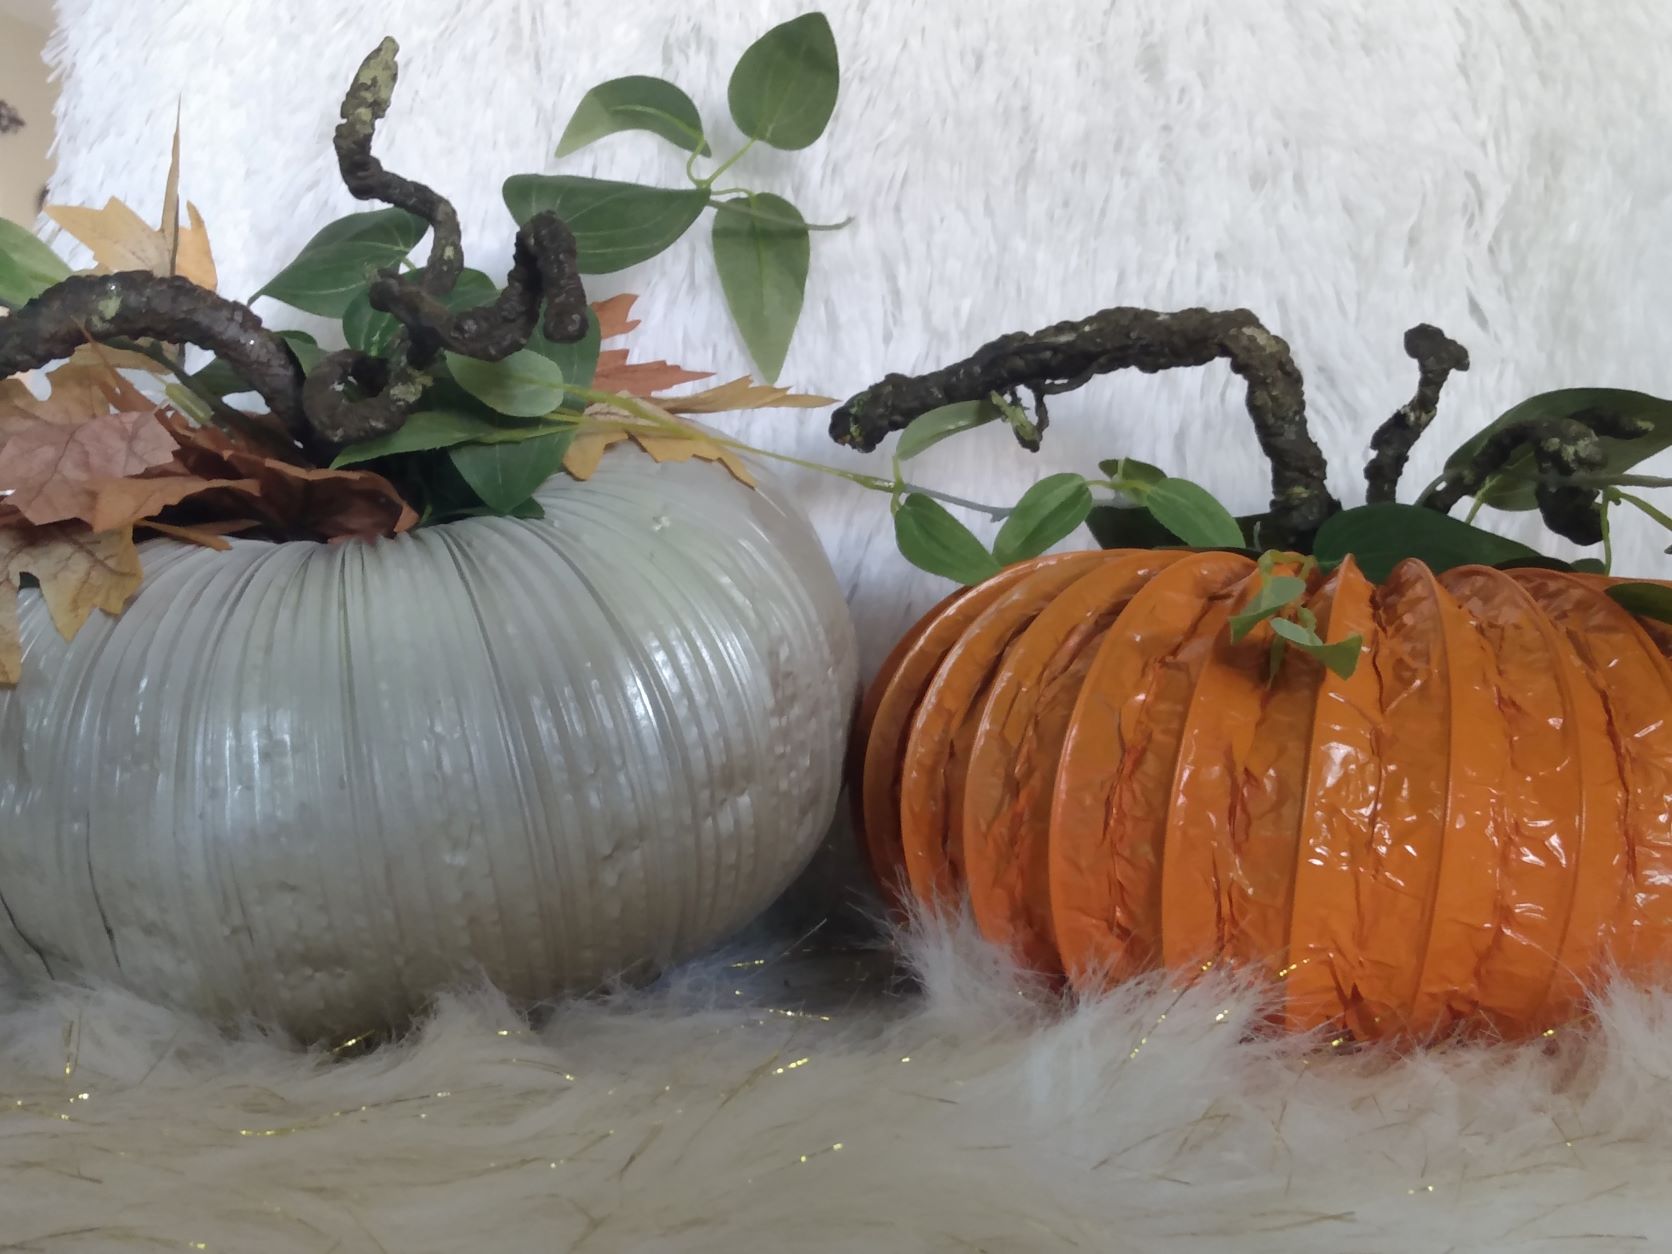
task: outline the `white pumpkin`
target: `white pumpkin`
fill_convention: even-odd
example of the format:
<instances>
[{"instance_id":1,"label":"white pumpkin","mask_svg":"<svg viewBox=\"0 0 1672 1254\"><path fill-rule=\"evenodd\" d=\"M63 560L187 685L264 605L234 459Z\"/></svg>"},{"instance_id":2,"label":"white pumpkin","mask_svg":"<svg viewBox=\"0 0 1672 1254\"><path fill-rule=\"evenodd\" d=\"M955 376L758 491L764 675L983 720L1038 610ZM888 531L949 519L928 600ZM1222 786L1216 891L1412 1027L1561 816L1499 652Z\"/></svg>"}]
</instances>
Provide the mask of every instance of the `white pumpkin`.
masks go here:
<instances>
[{"instance_id":1,"label":"white pumpkin","mask_svg":"<svg viewBox=\"0 0 1672 1254\"><path fill-rule=\"evenodd\" d=\"M767 906L805 863L832 821L856 679L854 636L842 594L810 525L767 480L751 491L712 463L657 464L635 450L617 449L585 484L559 475L540 491L544 520L468 519L370 545L236 541L229 553L159 541L142 546L147 580L122 617L96 616L72 642L58 637L36 592L23 595L24 680L0 696L0 956L15 973L114 981L142 995L227 1020L251 1016L314 1040L403 1022L439 990L483 975L516 998L537 999L692 955L738 928Z\"/></svg>"}]
</instances>

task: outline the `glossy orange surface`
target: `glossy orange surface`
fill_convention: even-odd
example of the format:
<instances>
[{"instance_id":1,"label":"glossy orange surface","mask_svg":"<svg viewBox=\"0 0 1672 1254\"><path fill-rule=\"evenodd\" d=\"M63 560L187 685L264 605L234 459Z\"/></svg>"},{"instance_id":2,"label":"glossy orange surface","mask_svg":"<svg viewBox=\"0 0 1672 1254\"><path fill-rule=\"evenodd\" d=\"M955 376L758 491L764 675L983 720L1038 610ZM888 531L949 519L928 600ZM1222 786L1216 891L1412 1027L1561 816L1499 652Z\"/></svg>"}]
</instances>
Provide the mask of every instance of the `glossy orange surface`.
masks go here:
<instances>
[{"instance_id":1,"label":"glossy orange surface","mask_svg":"<svg viewBox=\"0 0 1672 1254\"><path fill-rule=\"evenodd\" d=\"M1078 555L1021 565L938 606L890 657L862 708L853 770L868 853L881 876L904 869L912 897L936 908L967 899L980 930L1033 970L1063 974L1083 994L1161 967L1185 982L1220 964L1257 972L1278 986L1277 1021L1287 1029L1422 1042L1455 1033L1525 1038L1572 1019L1607 970L1658 979L1672 959L1672 630L1639 620L1606 595L1607 579L1539 569L1457 568L1439 576L1412 562L1375 587L1349 561L1314 583L1305 601L1326 641L1363 638L1356 672L1344 679L1292 648L1274 680L1268 674L1269 625L1232 644L1227 622L1259 588L1253 562L1237 554L1160 551Z\"/></svg>"}]
</instances>

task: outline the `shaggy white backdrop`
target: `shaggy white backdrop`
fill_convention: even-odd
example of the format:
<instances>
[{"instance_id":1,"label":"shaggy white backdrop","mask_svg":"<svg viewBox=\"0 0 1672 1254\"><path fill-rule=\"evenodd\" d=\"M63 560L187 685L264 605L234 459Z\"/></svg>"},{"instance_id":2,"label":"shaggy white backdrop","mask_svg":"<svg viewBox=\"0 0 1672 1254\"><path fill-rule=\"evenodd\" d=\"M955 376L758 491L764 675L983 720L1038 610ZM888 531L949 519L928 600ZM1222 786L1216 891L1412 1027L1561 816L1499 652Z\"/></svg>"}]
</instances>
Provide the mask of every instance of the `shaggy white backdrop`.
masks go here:
<instances>
[{"instance_id":1,"label":"shaggy white backdrop","mask_svg":"<svg viewBox=\"0 0 1672 1254\"><path fill-rule=\"evenodd\" d=\"M827 137L801 154L754 150L735 170L737 183L784 193L814 221L856 217L847 231L817 235L805 313L783 379L841 397L890 372L945 365L993 336L1119 305L1250 307L1293 344L1338 496L1356 502L1368 431L1410 395L1416 379L1400 337L1416 321L1437 322L1472 349L1474 371L1454 381L1405 485L1416 492L1465 433L1536 389L1598 384L1672 393L1662 311L1672 272L1665 236L1672 172L1663 155L1672 109L1663 74L1672 7L1657 0L1392 0L1060 0L1051 4L995 0L825 0L842 56L842 94ZM339 186L329 142L341 93L360 58L387 32L403 44L401 83L377 147L391 167L434 184L459 204L471 262L502 273L513 230L498 188L514 172L558 170L680 185L683 155L646 134L615 136L558 164L555 141L585 88L620 73L663 74L694 96L722 154L734 147L724 88L734 59L757 34L810 1L544 0L61 0L52 56L61 78L56 200L156 202L177 103L183 112L185 193L206 212L228 294L254 292L324 220L359 206ZM1199 479L1242 509L1264 504L1268 486L1234 378L1217 367L1160 377L1107 379L1059 403L1044 453L1031 459L997 430L942 446L923 472L925 482L1000 502L1040 475L1130 453ZM944 586L899 559L882 498L809 474L803 490L854 603L867 669ZM731 373L748 367L719 297L704 222L669 253L593 287L643 293L645 351ZM837 462L821 411L779 411L736 421L745 438ZM1631 520L1620 548L1622 569L1665 575L1664 542ZM1527 517L1487 516L1492 524L1529 534Z\"/></svg>"},{"instance_id":2,"label":"shaggy white backdrop","mask_svg":"<svg viewBox=\"0 0 1672 1254\"><path fill-rule=\"evenodd\" d=\"M925 997L883 997L825 978L808 1017L780 986L786 966L700 968L646 998L565 1006L535 1033L489 997L451 1003L415 1042L337 1064L209 1029L106 992L65 992L0 1012L0 1248L52 1250L1095 1250L1544 1251L1643 1249L1672 1229L1672 1001L1621 991L1602 1003L1601 1025L1528 1048L1348 1059L1245 1039L1252 999L1208 988L1183 999L1141 988L1069 1013L1035 998L967 937L924 942ZM840 397L892 370L932 369L996 335L1120 304L1249 306L1294 345L1339 496L1357 501L1363 441L1415 382L1399 338L1412 322L1438 322L1474 353L1408 476L1413 492L1466 431L1533 390L1594 383L1672 393L1660 315L1672 268L1662 229L1672 189L1663 50L1672 45L1672 5L1650 0L1066 0L1040 5L1006 0L826 0L843 56L843 94L828 137L803 154L750 153L737 181L787 195L815 220L856 215L847 231L816 236L807 308L784 380ZM584 88L619 73L662 73L692 93L726 152L725 78L739 50L800 3L528 0L61 0L53 54L62 83L56 200L156 203L177 103L185 139L184 191L206 212L229 294L251 293L327 218L356 207L338 185L328 145L338 98L357 60L386 32L403 43L403 80L378 148L392 167L435 184L459 203L472 263L501 270L513 231L497 191L507 174L540 169L679 183L681 161L649 136L617 136L557 165L550 150ZM950 490L999 501L1040 475L1124 453L1163 463L1252 509L1267 487L1234 379L1221 369L1106 380L1059 404L1045 452L1031 460L995 432L941 447L924 478ZM882 500L809 474L800 485L854 604L869 667L942 588L896 556ZM746 369L699 230L664 257L595 286L643 293L643 351L728 373ZM821 415L786 411L738 420L745 438L837 462ZM1655 536L1628 524L1621 566L1665 573Z\"/></svg>"}]
</instances>

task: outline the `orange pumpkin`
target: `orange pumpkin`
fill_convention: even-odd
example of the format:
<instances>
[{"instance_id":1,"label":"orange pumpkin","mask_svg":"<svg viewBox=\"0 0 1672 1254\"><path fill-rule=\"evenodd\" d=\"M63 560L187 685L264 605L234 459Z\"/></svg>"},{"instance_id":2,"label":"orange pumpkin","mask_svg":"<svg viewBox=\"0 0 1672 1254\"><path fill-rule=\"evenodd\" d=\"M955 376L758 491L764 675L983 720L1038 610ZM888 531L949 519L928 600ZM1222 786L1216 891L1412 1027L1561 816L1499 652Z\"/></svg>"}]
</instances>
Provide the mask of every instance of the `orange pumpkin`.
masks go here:
<instances>
[{"instance_id":1,"label":"orange pumpkin","mask_svg":"<svg viewBox=\"0 0 1672 1254\"><path fill-rule=\"evenodd\" d=\"M1328 1027L1364 1039L1428 1039L1457 1031L1521 1038L1570 1020L1606 969L1646 977L1672 955L1672 684L1666 635L1607 597L1605 579L1541 569L1456 568L1437 574L1413 560L1374 587L1349 559L1327 575L1311 573L1306 601L1326 642L1363 637L1359 666L1345 679L1295 651L1269 676L1269 624L1233 643L1226 625L1260 587L1255 562L1224 552L1115 551L1042 557L950 597L917 624L880 671L861 709L850 773L867 858L892 903L970 909L980 930L1030 968L1063 977L1082 994L1157 968L1185 980L1220 963L1259 973L1276 983L1278 1021L1292 1031Z\"/></svg>"}]
</instances>

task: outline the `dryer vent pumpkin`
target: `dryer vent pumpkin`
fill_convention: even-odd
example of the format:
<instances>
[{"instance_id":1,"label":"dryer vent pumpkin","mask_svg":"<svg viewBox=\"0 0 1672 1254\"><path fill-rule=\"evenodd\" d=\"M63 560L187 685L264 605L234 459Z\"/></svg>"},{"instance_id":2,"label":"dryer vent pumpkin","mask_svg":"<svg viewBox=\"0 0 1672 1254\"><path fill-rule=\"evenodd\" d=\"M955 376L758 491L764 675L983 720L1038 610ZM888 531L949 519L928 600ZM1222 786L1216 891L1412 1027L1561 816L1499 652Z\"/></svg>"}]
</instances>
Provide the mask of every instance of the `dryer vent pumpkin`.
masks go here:
<instances>
[{"instance_id":1,"label":"dryer vent pumpkin","mask_svg":"<svg viewBox=\"0 0 1672 1254\"><path fill-rule=\"evenodd\" d=\"M1551 570L1460 567L1437 574L1410 560L1375 587L1349 559L1327 574L1310 571L1305 603L1326 642L1363 638L1358 664L1347 679L1294 650L1271 674L1272 626L1264 622L1235 643L1227 625L1261 586L1255 562L1233 553L1156 550L1073 553L1022 563L941 603L893 651L866 698L856 733L853 789L868 857L885 892L939 910L967 902L982 932L1032 969L1061 974L1081 993L1161 967L1183 980L1218 963L1259 971L1276 983L1283 1027L1344 1029L1360 1039L1427 1039L1454 1031L1522 1038L1570 1020L1610 965L1647 979L1672 951L1672 670L1653 630L1605 594L1606 580Z\"/></svg>"}]
</instances>

